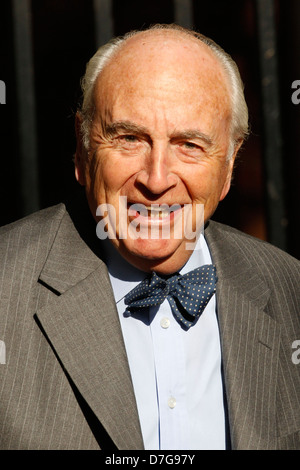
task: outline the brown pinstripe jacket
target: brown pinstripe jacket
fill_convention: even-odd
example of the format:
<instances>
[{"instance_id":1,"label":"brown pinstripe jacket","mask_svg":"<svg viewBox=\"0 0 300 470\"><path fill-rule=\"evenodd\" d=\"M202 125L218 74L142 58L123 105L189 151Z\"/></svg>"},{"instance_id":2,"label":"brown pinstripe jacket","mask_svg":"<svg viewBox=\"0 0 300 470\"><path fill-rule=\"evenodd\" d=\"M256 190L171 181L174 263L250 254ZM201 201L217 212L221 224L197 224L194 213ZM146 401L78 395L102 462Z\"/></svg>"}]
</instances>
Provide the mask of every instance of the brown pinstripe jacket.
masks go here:
<instances>
[{"instance_id":1,"label":"brown pinstripe jacket","mask_svg":"<svg viewBox=\"0 0 300 470\"><path fill-rule=\"evenodd\" d=\"M92 240L81 232L81 226L87 222L73 221L62 204L40 212L0 229L0 339L6 344L6 364L0 364L0 449L143 449L143 444L126 355L116 309L105 265L97 255ZM300 364L292 360L294 340L300 340L300 262L274 247L221 224L210 222L206 230L206 236L218 274L217 304L224 366L224 379L227 396L232 449L300 449Z\"/></svg>"}]
</instances>

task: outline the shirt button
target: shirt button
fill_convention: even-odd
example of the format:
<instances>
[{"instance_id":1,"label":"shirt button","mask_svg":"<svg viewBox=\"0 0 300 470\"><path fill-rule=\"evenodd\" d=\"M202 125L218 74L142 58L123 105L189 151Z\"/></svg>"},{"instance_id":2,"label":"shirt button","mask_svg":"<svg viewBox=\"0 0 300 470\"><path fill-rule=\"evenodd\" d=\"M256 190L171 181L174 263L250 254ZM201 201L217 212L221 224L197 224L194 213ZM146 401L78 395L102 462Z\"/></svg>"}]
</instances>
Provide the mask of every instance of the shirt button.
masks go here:
<instances>
[{"instance_id":1,"label":"shirt button","mask_svg":"<svg viewBox=\"0 0 300 470\"><path fill-rule=\"evenodd\" d=\"M166 317L163 317L160 321L160 323L161 327L165 329L169 328L170 324L170 320Z\"/></svg>"},{"instance_id":2,"label":"shirt button","mask_svg":"<svg viewBox=\"0 0 300 470\"><path fill-rule=\"evenodd\" d=\"M176 405L176 399L174 397L170 397L168 400L168 404L169 408L173 409Z\"/></svg>"}]
</instances>

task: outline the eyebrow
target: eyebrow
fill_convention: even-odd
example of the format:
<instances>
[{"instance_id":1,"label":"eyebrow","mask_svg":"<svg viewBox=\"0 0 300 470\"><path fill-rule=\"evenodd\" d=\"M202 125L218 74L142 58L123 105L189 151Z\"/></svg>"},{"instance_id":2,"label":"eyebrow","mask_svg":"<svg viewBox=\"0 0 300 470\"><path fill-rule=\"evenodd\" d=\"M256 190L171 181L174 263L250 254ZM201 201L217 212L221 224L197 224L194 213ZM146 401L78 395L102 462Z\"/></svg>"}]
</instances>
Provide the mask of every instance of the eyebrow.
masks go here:
<instances>
[{"instance_id":1,"label":"eyebrow","mask_svg":"<svg viewBox=\"0 0 300 470\"><path fill-rule=\"evenodd\" d=\"M206 134L202 132L197 129L192 129L188 130L185 130L172 133L174 134L170 137L180 140L191 140L196 139L204 141L208 146L212 146L213 144L213 140Z\"/></svg>"},{"instance_id":2,"label":"eyebrow","mask_svg":"<svg viewBox=\"0 0 300 470\"><path fill-rule=\"evenodd\" d=\"M132 121L128 121L124 120L126 121L117 121L113 123L109 124L106 124L104 128L105 132L108 137L113 137L117 135L122 132L126 132L135 134L144 135L149 135L149 132L146 127L137 125L131 122Z\"/></svg>"},{"instance_id":3,"label":"eyebrow","mask_svg":"<svg viewBox=\"0 0 300 470\"><path fill-rule=\"evenodd\" d=\"M138 125L130 121L125 120L123 121L117 121L110 124L106 124L104 129L107 136L112 138L122 132L126 132L131 133L137 135L143 135L150 136L150 131L146 127ZM189 129L185 130L172 132L171 139L182 140L198 139L203 141L209 146L213 146L213 140L206 134L202 132L197 129Z\"/></svg>"}]
</instances>

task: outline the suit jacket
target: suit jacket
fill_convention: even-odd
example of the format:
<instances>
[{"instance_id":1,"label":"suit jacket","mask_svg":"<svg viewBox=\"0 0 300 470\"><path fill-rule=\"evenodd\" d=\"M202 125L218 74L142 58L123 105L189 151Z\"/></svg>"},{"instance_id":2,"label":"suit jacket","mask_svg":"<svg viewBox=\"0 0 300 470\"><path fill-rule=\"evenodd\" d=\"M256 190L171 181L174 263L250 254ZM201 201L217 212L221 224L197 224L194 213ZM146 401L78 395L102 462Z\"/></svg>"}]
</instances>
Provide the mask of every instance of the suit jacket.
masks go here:
<instances>
[{"instance_id":1,"label":"suit jacket","mask_svg":"<svg viewBox=\"0 0 300 470\"><path fill-rule=\"evenodd\" d=\"M117 312L107 270L98 250L94 224L84 216L75 217L62 203L0 229L0 338L6 345L6 364L0 364L0 449L144 449L131 378ZM228 407L228 418L233 449L300 449L300 364L292 360L293 342L300 339L299 262L271 245L254 239L231 228L211 221L206 229L206 237L218 273L217 304L223 359L224 378Z\"/></svg>"}]
</instances>

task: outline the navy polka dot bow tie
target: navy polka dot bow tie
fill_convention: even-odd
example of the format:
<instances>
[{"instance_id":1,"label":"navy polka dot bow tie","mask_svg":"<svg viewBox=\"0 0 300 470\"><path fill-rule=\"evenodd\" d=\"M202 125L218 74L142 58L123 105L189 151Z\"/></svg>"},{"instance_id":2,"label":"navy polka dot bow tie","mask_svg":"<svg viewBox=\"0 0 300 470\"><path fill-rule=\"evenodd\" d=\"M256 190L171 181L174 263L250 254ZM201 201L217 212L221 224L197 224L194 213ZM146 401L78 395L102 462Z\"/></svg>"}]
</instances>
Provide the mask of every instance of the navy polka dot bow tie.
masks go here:
<instances>
[{"instance_id":1,"label":"navy polka dot bow tie","mask_svg":"<svg viewBox=\"0 0 300 470\"><path fill-rule=\"evenodd\" d=\"M132 313L147 307L158 306L167 298L169 302L175 317L183 327L187 329L195 324L212 296L215 292L217 279L215 266L211 265L205 265L184 275L175 274L168 278L163 278L159 276L154 272L125 296L126 310Z\"/></svg>"}]
</instances>

